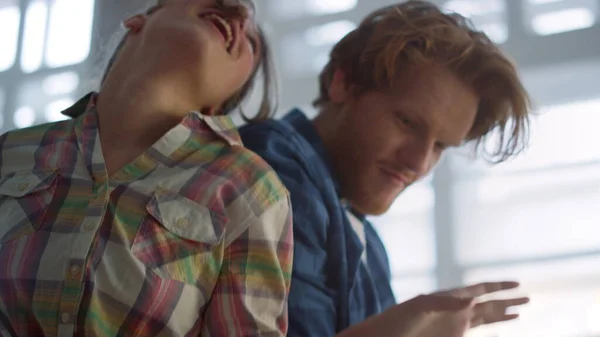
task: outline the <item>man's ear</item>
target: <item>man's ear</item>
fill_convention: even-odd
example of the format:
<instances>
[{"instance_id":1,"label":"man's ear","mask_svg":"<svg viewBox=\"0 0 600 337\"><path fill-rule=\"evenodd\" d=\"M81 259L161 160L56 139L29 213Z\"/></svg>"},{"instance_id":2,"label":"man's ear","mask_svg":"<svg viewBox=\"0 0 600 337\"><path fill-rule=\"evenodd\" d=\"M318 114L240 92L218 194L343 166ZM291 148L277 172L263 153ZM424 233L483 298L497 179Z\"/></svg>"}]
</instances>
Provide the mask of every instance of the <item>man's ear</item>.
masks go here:
<instances>
[{"instance_id":1,"label":"man's ear","mask_svg":"<svg viewBox=\"0 0 600 337\"><path fill-rule=\"evenodd\" d=\"M147 19L147 16L141 14L137 14L137 15L131 17L127 19L123 22L123 26L129 31L134 33L138 33L142 28L145 24Z\"/></svg>"},{"instance_id":2,"label":"man's ear","mask_svg":"<svg viewBox=\"0 0 600 337\"><path fill-rule=\"evenodd\" d=\"M345 101L350 93L349 87L346 82L344 72L338 68L335 70L332 81L328 89L329 98L331 102L336 103L341 103Z\"/></svg>"}]
</instances>

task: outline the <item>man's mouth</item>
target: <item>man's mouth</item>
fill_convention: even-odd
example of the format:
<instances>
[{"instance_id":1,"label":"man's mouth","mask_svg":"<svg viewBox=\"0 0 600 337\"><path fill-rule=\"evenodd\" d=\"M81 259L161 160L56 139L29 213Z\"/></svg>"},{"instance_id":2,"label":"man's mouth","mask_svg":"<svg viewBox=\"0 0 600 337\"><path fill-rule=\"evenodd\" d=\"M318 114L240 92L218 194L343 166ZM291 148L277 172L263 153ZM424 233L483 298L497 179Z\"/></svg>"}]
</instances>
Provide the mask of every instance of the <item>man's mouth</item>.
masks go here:
<instances>
[{"instance_id":1,"label":"man's mouth","mask_svg":"<svg viewBox=\"0 0 600 337\"><path fill-rule=\"evenodd\" d=\"M411 184L410 178L401 173L397 172L396 171L386 167L382 167L382 171L393 181L398 184L400 184L406 187Z\"/></svg>"}]
</instances>

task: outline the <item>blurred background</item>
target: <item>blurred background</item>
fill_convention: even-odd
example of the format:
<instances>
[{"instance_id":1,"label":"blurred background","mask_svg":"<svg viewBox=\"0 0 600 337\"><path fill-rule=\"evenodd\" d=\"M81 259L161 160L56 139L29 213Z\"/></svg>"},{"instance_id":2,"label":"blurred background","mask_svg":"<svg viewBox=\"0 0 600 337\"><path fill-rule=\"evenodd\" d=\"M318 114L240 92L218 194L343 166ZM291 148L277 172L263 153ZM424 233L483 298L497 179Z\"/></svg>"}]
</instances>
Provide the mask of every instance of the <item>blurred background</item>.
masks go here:
<instances>
[{"instance_id":1,"label":"blurred background","mask_svg":"<svg viewBox=\"0 0 600 337\"><path fill-rule=\"evenodd\" d=\"M486 32L515 59L540 114L533 123L531 147L520 158L495 167L473 160L462 151L448 154L435 172L400 197L388 214L374 219L390 254L395 290L400 301L424 292L486 280L516 279L523 283L520 292L530 294L533 302L524 309L520 320L473 330L471 336L534 337L600 337L600 157L600 27L597 23L600 0L438 0L441 6L470 17L476 27ZM122 30L120 24L123 19L150 5L152 1L82 0L0 0L0 132L63 119L60 112L89 90L95 89L98 77ZM327 60L330 47L348 32L370 11L395 2L388 0L256 0L259 16L273 47L280 88L280 115L294 105L308 109L317 92L316 76ZM245 108L252 112L253 103L250 99Z\"/></svg>"}]
</instances>

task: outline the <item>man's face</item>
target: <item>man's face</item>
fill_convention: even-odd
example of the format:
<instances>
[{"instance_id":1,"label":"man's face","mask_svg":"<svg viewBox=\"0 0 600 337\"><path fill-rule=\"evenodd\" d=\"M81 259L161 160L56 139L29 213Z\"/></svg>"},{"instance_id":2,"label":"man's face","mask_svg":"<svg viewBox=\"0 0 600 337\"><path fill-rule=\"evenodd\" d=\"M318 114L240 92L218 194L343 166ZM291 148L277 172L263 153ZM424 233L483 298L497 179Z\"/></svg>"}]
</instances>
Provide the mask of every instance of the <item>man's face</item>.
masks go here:
<instances>
[{"instance_id":1,"label":"man's face","mask_svg":"<svg viewBox=\"0 0 600 337\"><path fill-rule=\"evenodd\" d=\"M471 87L461 81L454 73L442 66L429 65L409 69L398 86L386 91L368 92L355 97L344 82L342 73L338 71L330 88L330 97L341 109L335 112L335 126L333 134L325 137L336 174L340 182L343 196L361 213L375 215L384 213L404 189L426 175L436 164L445 149L463 144L476 118L479 98Z\"/></svg>"}]
</instances>

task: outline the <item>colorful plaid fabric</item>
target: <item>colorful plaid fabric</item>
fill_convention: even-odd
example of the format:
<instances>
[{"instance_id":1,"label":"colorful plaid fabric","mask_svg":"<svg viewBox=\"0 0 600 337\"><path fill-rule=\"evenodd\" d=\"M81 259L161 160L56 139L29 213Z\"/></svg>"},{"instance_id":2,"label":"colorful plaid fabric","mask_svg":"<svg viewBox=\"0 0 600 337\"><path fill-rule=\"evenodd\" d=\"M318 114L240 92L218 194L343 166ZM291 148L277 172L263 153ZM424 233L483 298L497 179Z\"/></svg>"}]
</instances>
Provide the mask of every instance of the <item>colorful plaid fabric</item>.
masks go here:
<instances>
[{"instance_id":1,"label":"colorful plaid fabric","mask_svg":"<svg viewBox=\"0 0 600 337\"><path fill-rule=\"evenodd\" d=\"M289 198L287 192L269 166L256 155L243 147L234 125L228 117L207 117L193 112L144 153L109 178L106 173L98 135L94 93L74 105L76 119L9 132L0 138L0 336L179 336L285 336L287 329L287 299L290 283L293 250Z\"/></svg>"}]
</instances>

